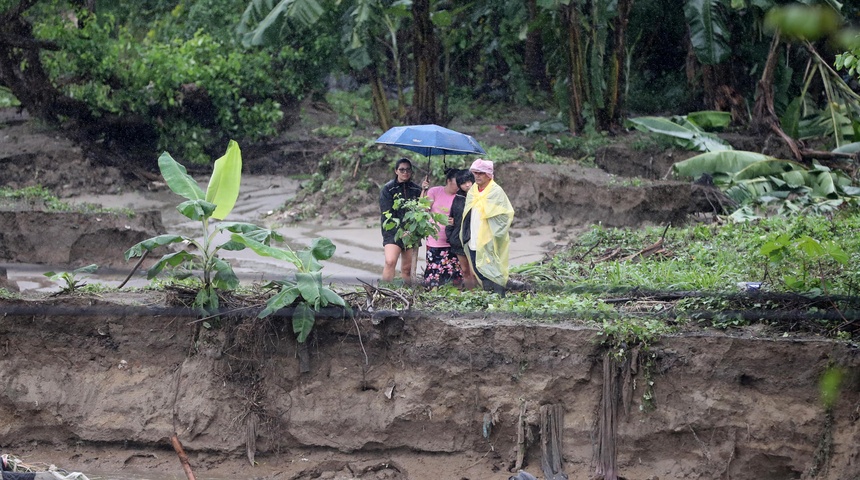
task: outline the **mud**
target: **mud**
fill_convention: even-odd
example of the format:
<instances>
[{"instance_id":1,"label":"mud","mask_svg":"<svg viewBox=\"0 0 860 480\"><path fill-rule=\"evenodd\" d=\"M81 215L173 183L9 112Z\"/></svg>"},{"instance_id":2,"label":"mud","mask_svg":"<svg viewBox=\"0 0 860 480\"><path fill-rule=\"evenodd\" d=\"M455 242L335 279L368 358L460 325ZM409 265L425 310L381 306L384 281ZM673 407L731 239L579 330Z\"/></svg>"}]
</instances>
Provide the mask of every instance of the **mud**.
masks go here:
<instances>
[{"instance_id":1,"label":"mud","mask_svg":"<svg viewBox=\"0 0 860 480\"><path fill-rule=\"evenodd\" d=\"M593 331L572 318L547 326L491 315L389 317L377 326L367 318L319 321L309 342L310 373L300 374L297 348L283 319L270 322L225 318L212 330L158 298L124 299L122 304L81 297L73 301L1 301L0 336L5 339L0 364L4 387L0 396L0 446L81 472L89 469L182 474L166 439L176 431L199 475L223 478L296 479L327 478L478 479L507 478L517 461L517 424L522 416L526 442L523 468L540 477L540 407L559 404L563 411L563 470L571 478L591 478L595 470L606 352ZM748 332L742 336L693 333L663 338L639 355L617 398L617 471L627 479L802 478L842 479L860 476L858 461L860 384L858 351L848 344L812 338L772 339ZM844 369L841 394L829 412L820 401L818 383L825 369L834 366Z\"/></svg>"}]
</instances>

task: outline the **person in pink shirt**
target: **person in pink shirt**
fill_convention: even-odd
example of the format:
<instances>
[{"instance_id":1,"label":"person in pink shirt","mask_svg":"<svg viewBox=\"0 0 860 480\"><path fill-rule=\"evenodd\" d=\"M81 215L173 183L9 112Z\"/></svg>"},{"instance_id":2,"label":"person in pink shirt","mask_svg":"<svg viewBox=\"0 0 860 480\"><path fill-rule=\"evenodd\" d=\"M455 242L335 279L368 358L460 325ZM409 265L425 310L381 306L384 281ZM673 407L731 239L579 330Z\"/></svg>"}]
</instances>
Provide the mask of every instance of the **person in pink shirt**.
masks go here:
<instances>
[{"instance_id":1,"label":"person in pink shirt","mask_svg":"<svg viewBox=\"0 0 860 480\"><path fill-rule=\"evenodd\" d=\"M424 273L424 285L434 287L449 283L459 286L462 281L460 266L457 256L451 252L451 246L448 242L445 232L446 224L437 224L437 235L426 238L426 265ZM431 212L441 214L449 218L452 204L459 188L456 181L457 169L449 168L446 172L446 181L444 186L436 186L428 189L426 195L431 201ZM424 186L430 185L425 178Z\"/></svg>"}]
</instances>

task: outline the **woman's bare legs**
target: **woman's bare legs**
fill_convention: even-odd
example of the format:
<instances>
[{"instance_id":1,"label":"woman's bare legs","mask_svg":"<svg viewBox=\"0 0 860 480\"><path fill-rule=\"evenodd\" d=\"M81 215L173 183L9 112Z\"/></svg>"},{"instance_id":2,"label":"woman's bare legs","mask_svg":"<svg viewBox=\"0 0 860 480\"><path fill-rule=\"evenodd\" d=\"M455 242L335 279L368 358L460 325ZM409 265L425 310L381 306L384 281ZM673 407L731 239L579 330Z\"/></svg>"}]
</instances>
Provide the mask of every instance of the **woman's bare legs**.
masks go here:
<instances>
[{"instance_id":1,"label":"woman's bare legs","mask_svg":"<svg viewBox=\"0 0 860 480\"><path fill-rule=\"evenodd\" d=\"M413 283L412 259L416 249L410 249L402 250L397 244L388 244L384 246L385 262L382 277L382 282L388 282L392 281L395 275L398 258L400 261L402 279L408 284Z\"/></svg>"},{"instance_id":2,"label":"woman's bare legs","mask_svg":"<svg viewBox=\"0 0 860 480\"><path fill-rule=\"evenodd\" d=\"M400 258L402 251L398 245L394 244L388 244L384 246L384 251L385 261L382 276L382 281L389 282L393 280L398 260Z\"/></svg>"},{"instance_id":3,"label":"woman's bare legs","mask_svg":"<svg viewBox=\"0 0 860 480\"><path fill-rule=\"evenodd\" d=\"M471 266L468 259L465 255L457 255L458 260L460 265L464 288L470 290L476 288L477 281L472 271Z\"/></svg>"},{"instance_id":4,"label":"woman's bare legs","mask_svg":"<svg viewBox=\"0 0 860 480\"><path fill-rule=\"evenodd\" d=\"M416 263L413 261L416 251L415 247L411 249L407 249L402 251L401 258L401 275L404 281L407 285L411 285L414 281L413 266Z\"/></svg>"}]
</instances>

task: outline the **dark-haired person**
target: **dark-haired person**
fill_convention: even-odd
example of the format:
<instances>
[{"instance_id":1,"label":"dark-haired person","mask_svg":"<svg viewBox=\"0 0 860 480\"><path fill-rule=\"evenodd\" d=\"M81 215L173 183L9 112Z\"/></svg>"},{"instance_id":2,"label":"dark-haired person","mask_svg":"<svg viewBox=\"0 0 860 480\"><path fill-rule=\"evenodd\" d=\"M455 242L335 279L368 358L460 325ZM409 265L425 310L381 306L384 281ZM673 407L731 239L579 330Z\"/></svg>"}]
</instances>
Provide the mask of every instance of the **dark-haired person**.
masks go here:
<instances>
[{"instance_id":1,"label":"dark-haired person","mask_svg":"<svg viewBox=\"0 0 860 480\"><path fill-rule=\"evenodd\" d=\"M397 265L400 258L401 276L407 284L411 284L413 280L413 263L412 258L414 254L415 248L406 249L402 240L395 239L398 228L385 231L384 224L386 220L385 212L391 211L392 216L401 220L406 212L404 208L394 209L394 200L399 197L407 200L419 198L422 193L421 188L411 180L413 175L412 163L408 159L402 158L395 163L395 178L385 184L381 189L379 202L381 213L383 243L384 247L384 266L382 276L382 281L389 282L393 280Z\"/></svg>"},{"instance_id":2,"label":"dark-haired person","mask_svg":"<svg viewBox=\"0 0 860 480\"><path fill-rule=\"evenodd\" d=\"M468 170L458 170L455 178L458 188L457 193L452 203L449 223L445 229L446 238L451 246L451 252L457 256L461 271L462 280L462 284L465 289L472 289L476 286L477 281L471 268L469 261L466 257L467 254L460 239L460 234L461 228L468 230L470 225L462 225L463 213L467 193L473 184L475 179L473 174ZM469 238L468 232L465 232L465 238Z\"/></svg>"},{"instance_id":3,"label":"dark-haired person","mask_svg":"<svg viewBox=\"0 0 860 480\"><path fill-rule=\"evenodd\" d=\"M462 225L469 224L468 240L461 230L461 239L469 255L471 265L484 289L504 296L509 275L509 253L510 241L509 230L514 217L514 211L508 198L503 190L494 180L494 166L492 161L478 159L469 167L475 178L475 183L468 192L465 203Z\"/></svg>"},{"instance_id":4,"label":"dark-haired person","mask_svg":"<svg viewBox=\"0 0 860 480\"><path fill-rule=\"evenodd\" d=\"M437 231L435 236L426 237L426 265L424 273L424 286L434 287L449 283L459 286L461 282L461 270L457 256L451 252L451 247L445 234L447 222L437 224ZM435 186L427 190L426 196L431 202L430 212L443 215L447 219L450 215L451 207L458 190L456 179L458 169L448 168L446 172L445 186ZM427 188L430 184L425 180L422 187Z\"/></svg>"}]
</instances>

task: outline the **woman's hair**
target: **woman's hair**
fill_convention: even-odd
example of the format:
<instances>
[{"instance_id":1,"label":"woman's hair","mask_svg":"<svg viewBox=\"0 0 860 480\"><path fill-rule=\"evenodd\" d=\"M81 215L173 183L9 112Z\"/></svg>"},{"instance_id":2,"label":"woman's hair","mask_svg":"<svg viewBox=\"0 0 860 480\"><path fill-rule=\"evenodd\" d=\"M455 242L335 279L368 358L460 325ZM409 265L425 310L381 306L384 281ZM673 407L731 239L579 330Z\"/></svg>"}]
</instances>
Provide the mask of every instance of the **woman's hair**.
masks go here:
<instances>
[{"instance_id":1,"label":"woman's hair","mask_svg":"<svg viewBox=\"0 0 860 480\"><path fill-rule=\"evenodd\" d=\"M445 173L446 178L446 182L451 179L456 179L457 176L460 171L460 170L453 168L446 168Z\"/></svg>"},{"instance_id":2,"label":"woman's hair","mask_svg":"<svg viewBox=\"0 0 860 480\"><path fill-rule=\"evenodd\" d=\"M408 164L410 168L412 168L412 164L411 161L405 158L400 158L395 164L395 170L399 168L402 163L404 163Z\"/></svg>"},{"instance_id":3,"label":"woman's hair","mask_svg":"<svg viewBox=\"0 0 860 480\"><path fill-rule=\"evenodd\" d=\"M471 171L465 169L456 171L456 180L458 187L465 183L470 181L473 183L475 182L475 178Z\"/></svg>"}]
</instances>

